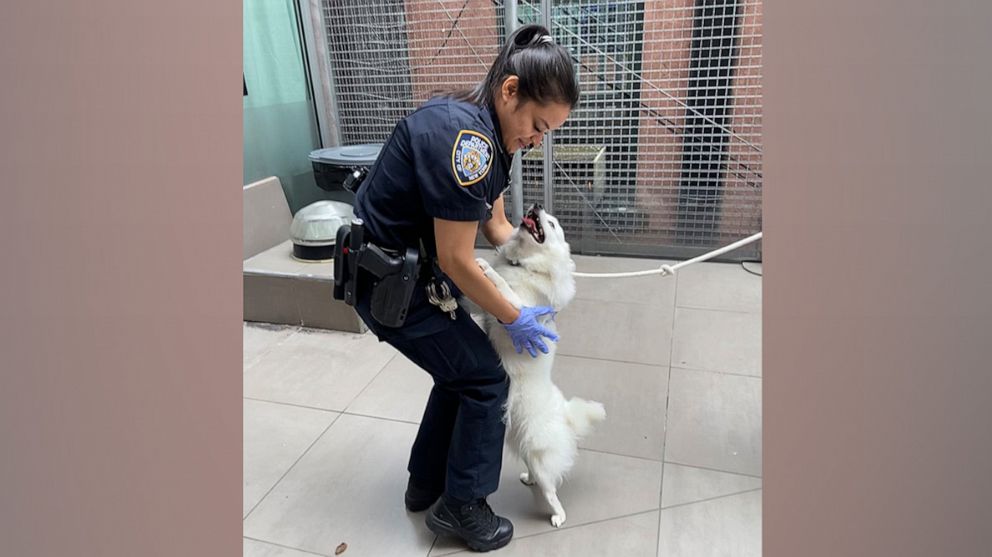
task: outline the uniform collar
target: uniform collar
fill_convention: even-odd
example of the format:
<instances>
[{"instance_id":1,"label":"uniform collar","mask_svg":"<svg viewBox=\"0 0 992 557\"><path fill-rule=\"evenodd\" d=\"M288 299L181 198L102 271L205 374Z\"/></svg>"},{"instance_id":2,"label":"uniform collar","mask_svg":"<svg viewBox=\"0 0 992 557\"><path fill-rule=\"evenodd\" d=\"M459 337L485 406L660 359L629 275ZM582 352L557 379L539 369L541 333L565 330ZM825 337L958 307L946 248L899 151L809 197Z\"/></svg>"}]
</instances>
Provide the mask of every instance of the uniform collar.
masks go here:
<instances>
[{"instance_id":1,"label":"uniform collar","mask_svg":"<svg viewBox=\"0 0 992 557\"><path fill-rule=\"evenodd\" d=\"M505 159L509 159L512 155L507 152L505 145L503 145L503 140L498 116L493 105L487 105L481 110L490 121L494 132L494 139L498 145L501 153Z\"/></svg>"}]
</instances>

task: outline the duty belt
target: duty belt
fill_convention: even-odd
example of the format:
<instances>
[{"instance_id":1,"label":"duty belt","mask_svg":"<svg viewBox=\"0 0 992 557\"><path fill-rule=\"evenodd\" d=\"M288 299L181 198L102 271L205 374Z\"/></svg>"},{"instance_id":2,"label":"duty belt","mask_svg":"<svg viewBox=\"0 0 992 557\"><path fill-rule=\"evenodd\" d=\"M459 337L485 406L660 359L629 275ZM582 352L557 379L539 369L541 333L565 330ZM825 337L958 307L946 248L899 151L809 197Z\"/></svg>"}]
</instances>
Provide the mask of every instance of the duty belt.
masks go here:
<instances>
[{"instance_id":1,"label":"duty belt","mask_svg":"<svg viewBox=\"0 0 992 557\"><path fill-rule=\"evenodd\" d=\"M344 225L338 230L335 246L334 277L334 298L354 306L358 296L358 269L365 269L376 279L372 285L371 312L376 321L388 327L400 327L405 320L414 289L421 284L420 278L427 278L425 288L428 301L455 320L458 305L435 257L430 256L421 240L418 250L410 247L402 251L383 248L366 239L363 220L355 219L350 225ZM421 277L421 268L425 271Z\"/></svg>"}]
</instances>

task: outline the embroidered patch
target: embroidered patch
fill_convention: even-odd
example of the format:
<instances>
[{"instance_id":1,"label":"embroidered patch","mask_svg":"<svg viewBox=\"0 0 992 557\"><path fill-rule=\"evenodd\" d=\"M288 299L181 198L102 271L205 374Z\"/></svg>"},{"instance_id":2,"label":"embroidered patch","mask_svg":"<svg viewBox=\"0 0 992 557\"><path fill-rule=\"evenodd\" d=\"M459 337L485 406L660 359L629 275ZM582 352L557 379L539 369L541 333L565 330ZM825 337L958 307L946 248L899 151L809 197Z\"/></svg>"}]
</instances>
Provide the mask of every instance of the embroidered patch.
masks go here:
<instances>
[{"instance_id":1,"label":"embroidered patch","mask_svg":"<svg viewBox=\"0 0 992 557\"><path fill-rule=\"evenodd\" d=\"M456 139L452 155L452 162L454 174L459 184L464 187L470 186L485 178L492 165L493 146L489 138L477 132L469 130L461 130Z\"/></svg>"}]
</instances>

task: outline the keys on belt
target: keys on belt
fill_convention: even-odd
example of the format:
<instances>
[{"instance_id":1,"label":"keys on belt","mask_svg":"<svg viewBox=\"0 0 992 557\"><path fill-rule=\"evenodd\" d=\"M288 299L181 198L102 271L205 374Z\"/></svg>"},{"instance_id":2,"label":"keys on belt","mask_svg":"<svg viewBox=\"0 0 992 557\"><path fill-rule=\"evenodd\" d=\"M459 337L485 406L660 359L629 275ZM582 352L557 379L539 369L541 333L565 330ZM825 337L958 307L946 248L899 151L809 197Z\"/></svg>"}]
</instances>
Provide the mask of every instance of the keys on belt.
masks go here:
<instances>
[{"instance_id":1,"label":"keys on belt","mask_svg":"<svg viewBox=\"0 0 992 557\"><path fill-rule=\"evenodd\" d=\"M447 283L443 281L439 281L433 277L426 288L429 302L441 309L441 311L449 314L452 320L456 320L456 315L455 311L458 306L457 301L452 297L450 289Z\"/></svg>"}]
</instances>

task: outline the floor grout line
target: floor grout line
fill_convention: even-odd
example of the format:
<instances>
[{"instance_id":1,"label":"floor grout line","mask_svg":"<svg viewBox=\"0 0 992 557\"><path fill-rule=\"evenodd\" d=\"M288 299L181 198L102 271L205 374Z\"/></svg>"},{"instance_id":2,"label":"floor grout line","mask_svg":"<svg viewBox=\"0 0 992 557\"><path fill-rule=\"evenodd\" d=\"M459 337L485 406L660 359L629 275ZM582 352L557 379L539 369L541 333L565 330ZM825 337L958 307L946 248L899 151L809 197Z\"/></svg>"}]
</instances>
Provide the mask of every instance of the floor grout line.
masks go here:
<instances>
[{"instance_id":1,"label":"floor grout line","mask_svg":"<svg viewBox=\"0 0 992 557\"><path fill-rule=\"evenodd\" d=\"M689 367L682 365L672 365L669 369L677 369L685 371L713 373L715 374L731 376L744 377L761 380L764 377L760 375L754 375L743 373L723 371Z\"/></svg>"},{"instance_id":2,"label":"floor grout line","mask_svg":"<svg viewBox=\"0 0 992 557\"><path fill-rule=\"evenodd\" d=\"M361 417L391 422L401 423L411 425L419 425L419 422L368 414L316 407L294 403L265 399L245 396L243 399L252 401L261 402L306 409L338 414Z\"/></svg>"},{"instance_id":3,"label":"floor grout line","mask_svg":"<svg viewBox=\"0 0 992 557\"><path fill-rule=\"evenodd\" d=\"M671 323L668 370L669 370L667 379L664 418L665 422L663 427L664 435L662 445L662 475L660 484L658 500L659 510L659 515L656 533L656 557L660 557L660 542L662 519L661 507L663 498L664 490L665 469L664 456L667 450L667 446L669 431L668 425L670 420L668 415L670 406L671 392L672 360L674 356L674 346L678 301L678 289L680 280L680 276L676 273L675 278L673 304L673 311Z\"/></svg>"},{"instance_id":4,"label":"floor grout line","mask_svg":"<svg viewBox=\"0 0 992 557\"><path fill-rule=\"evenodd\" d=\"M603 298L591 298L578 295L573 299L587 302L591 302L599 304L606 304L613 305L624 304L634 306L641 308L666 309L670 308L674 310L674 306L666 302L653 303L649 302L617 301L604 296Z\"/></svg>"},{"instance_id":5,"label":"floor grout line","mask_svg":"<svg viewBox=\"0 0 992 557\"><path fill-rule=\"evenodd\" d=\"M660 508L653 508L612 517L605 518L577 524L569 525L549 531L537 532L519 537L522 539L548 534L565 531L571 529L575 529L587 526L609 522L660 511Z\"/></svg>"},{"instance_id":6,"label":"floor grout line","mask_svg":"<svg viewBox=\"0 0 992 557\"><path fill-rule=\"evenodd\" d=\"M338 414L326 428L318 435L315 438L299 456L286 470L279 478L263 495L243 517L243 524L264 500L295 467L332 426L336 423L342 414Z\"/></svg>"},{"instance_id":7,"label":"floor grout line","mask_svg":"<svg viewBox=\"0 0 992 557\"><path fill-rule=\"evenodd\" d=\"M593 453L604 454L615 456L640 460L660 464L664 463L664 459L656 459L648 457L627 454L604 450L588 448L579 446L579 450Z\"/></svg>"},{"instance_id":8,"label":"floor grout line","mask_svg":"<svg viewBox=\"0 0 992 557\"><path fill-rule=\"evenodd\" d=\"M725 494L708 498L682 503L661 508L660 510L663 511L687 506L702 503L718 500L724 498L760 491L764 488L762 487L758 487L737 492Z\"/></svg>"},{"instance_id":9,"label":"floor grout line","mask_svg":"<svg viewBox=\"0 0 992 557\"><path fill-rule=\"evenodd\" d=\"M394 418L364 414L352 412L342 412L343 415L347 415L352 416L361 417L378 420L404 424L411 425L415 425L419 426L420 422L411 421Z\"/></svg>"},{"instance_id":10,"label":"floor grout line","mask_svg":"<svg viewBox=\"0 0 992 557\"><path fill-rule=\"evenodd\" d=\"M347 413L348 408L356 402L361 396L383 372L400 354L398 351L389 359L383 365L361 390L345 406L343 413Z\"/></svg>"},{"instance_id":11,"label":"floor grout line","mask_svg":"<svg viewBox=\"0 0 992 557\"><path fill-rule=\"evenodd\" d=\"M714 472L730 474L754 478L763 480L763 476L752 474L709 467L684 463L675 461L665 460L664 463L671 464Z\"/></svg>"},{"instance_id":12,"label":"floor grout line","mask_svg":"<svg viewBox=\"0 0 992 557\"><path fill-rule=\"evenodd\" d=\"M589 356L574 354L570 354L559 351L555 355L571 358L576 358L616 363L640 365L654 367L664 368L667 365L659 363L650 363L626 360L622 360Z\"/></svg>"},{"instance_id":13,"label":"floor grout line","mask_svg":"<svg viewBox=\"0 0 992 557\"><path fill-rule=\"evenodd\" d=\"M344 411L332 409L312 406L301 404L254 397L247 396L243 396L243 400L248 400L260 402L264 402L274 404L299 408L342 414Z\"/></svg>"},{"instance_id":14,"label":"floor grout line","mask_svg":"<svg viewBox=\"0 0 992 557\"><path fill-rule=\"evenodd\" d=\"M762 308L760 308L749 310L725 308L710 307L691 305L680 305L676 304L675 308L680 309L686 309L702 311L718 312L722 312L738 314L755 315L762 315Z\"/></svg>"},{"instance_id":15,"label":"floor grout line","mask_svg":"<svg viewBox=\"0 0 992 557\"><path fill-rule=\"evenodd\" d=\"M725 375L738 376L762 379L763 375L755 375L747 373L708 369L690 367L685 365L675 365L671 363L672 354L669 355L669 364L653 363L648 363L625 360L621 360L581 355L577 355L557 352L557 356L560 356L568 358L624 364L637 365L649 367L676 369L680 369L690 371L700 371ZM674 337L672 343L674 346Z\"/></svg>"},{"instance_id":16,"label":"floor grout line","mask_svg":"<svg viewBox=\"0 0 992 557\"><path fill-rule=\"evenodd\" d=\"M727 375L743 376L761 379L763 376L739 372L733 372L721 370L706 369L690 367L685 365L675 365L671 363L672 354L669 355L669 364L657 363L648 363L641 361L633 361L574 354L570 354L562 352L557 352L557 355L569 358L581 359L614 363L638 365L651 367L666 368L664 367L696 371L702 371ZM674 348L674 336L672 342Z\"/></svg>"},{"instance_id":17,"label":"floor grout line","mask_svg":"<svg viewBox=\"0 0 992 557\"><path fill-rule=\"evenodd\" d=\"M254 541L288 549L295 551L312 555L316 555L322 557L329 557L328 554L319 553L290 546L283 544L278 543L263 539L250 537L251 536L243 536L243 538Z\"/></svg>"},{"instance_id":18,"label":"floor grout line","mask_svg":"<svg viewBox=\"0 0 992 557\"><path fill-rule=\"evenodd\" d=\"M651 513L660 512L660 509L654 508L635 512L623 515L595 520L578 524L566 525L562 527L544 531L535 532L530 534L519 536L514 535L513 540L519 540L554 534L567 531L573 529L577 529L585 527L628 518ZM466 549L459 549L449 553L438 554L438 557L443 556L455 555L463 553L471 554L470 550Z\"/></svg>"}]
</instances>

